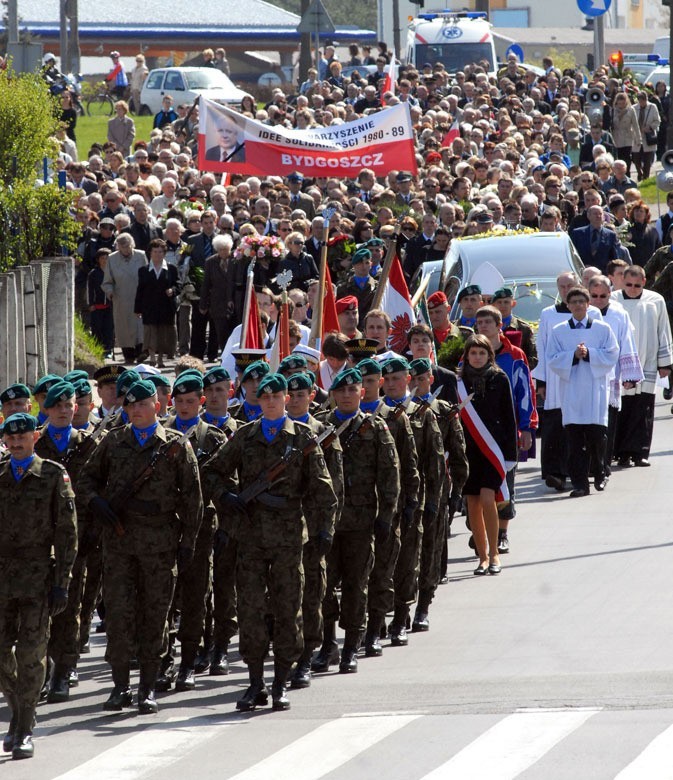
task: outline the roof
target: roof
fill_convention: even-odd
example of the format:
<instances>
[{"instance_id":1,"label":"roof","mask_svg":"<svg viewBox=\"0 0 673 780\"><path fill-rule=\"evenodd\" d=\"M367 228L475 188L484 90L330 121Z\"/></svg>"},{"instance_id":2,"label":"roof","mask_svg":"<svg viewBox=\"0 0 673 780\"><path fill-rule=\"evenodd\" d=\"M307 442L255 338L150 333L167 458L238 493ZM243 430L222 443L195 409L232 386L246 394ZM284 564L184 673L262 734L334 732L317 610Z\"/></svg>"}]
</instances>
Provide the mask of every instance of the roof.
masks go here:
<instances>
[{"instance_id":1,"label":"roof","mask_svg":"<svg viewBox=\"0 0 673 780\"><path fill-rule=\"evenodd\" d=\"M593 32L572 27L554 27L508 28L498 27L493 35L511 39L523 46L537 44L544 46L568 46L572 45L593 46ZM628 43L629 48L641 51L651 51L656 37L656 31L652 29L614 28L605 28L604 35L606 47L612 47L623 44Z\"/></svg>"}]
</instances>

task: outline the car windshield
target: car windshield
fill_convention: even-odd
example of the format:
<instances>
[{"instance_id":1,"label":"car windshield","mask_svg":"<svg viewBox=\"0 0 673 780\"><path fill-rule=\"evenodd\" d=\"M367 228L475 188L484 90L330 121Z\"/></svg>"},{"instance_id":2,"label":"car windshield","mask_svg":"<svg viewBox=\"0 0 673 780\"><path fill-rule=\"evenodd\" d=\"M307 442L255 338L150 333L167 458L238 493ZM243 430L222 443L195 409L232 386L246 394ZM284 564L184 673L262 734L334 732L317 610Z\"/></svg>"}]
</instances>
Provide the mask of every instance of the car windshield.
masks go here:
<instances>
[{"instance_id":1,"label":"car windshield","mask_svg":"<svg viewBox=\"0 0 673 780\"><path fill-rule=\"evenodd\" d=\"M184 74L187 82L188 88L192 90L200 89L227 88L234 86L224 73L214 68L203 68L198 70L188 72Z\"/></svg>"},{"instance_id":2,"label":"car windshield","mask_svg":"<svg viewBox=\"0 0 673 780\"><path fill-rule=\"evenodd\" d=\"M453 73L464 69L466 64L479 62L486 59L492 70L494 66L493 59L493 50L490 43L468 42L462 43L433 44L417 45L415 49L416 62L421 67L425 62L433 63L442 62L448 72Z\"/></svg>"}]
</instances>

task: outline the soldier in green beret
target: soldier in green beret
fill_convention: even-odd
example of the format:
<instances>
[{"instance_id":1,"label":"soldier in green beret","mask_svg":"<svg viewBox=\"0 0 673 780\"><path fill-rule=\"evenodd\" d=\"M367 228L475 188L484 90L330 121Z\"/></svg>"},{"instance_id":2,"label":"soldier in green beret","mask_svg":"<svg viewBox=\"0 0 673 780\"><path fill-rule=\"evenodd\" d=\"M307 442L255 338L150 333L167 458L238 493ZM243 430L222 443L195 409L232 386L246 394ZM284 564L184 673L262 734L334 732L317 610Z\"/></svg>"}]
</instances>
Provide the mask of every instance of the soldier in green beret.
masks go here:
<instances>
[{"instance_id":1,"label":"soldier in green beret","mask_svg":"<svg viewBox=\"0 0 673 780\"><path fill-rule=\"evenodd\" d=\"M372 253L368 248L362 247L351 256L351 273L346 281L338 285L336 297L340 299L353 295L357 300L359 317L358 328L362 330L365 316L372 307L378 283L370 274L372 266Z\"/></svg>"},{"instance_id":2,"label":"soldier in green beret","mask_svg":"<svg viewBox=\"0 0 673 780\"><path fill-rule=\"evenodd\" d=\"M68 474L62 466L35 454L34 448L38 435L35 418L25 412L8 416L3 427L3 438L10 455L0 463L0 682L0 688L9 707L11 717L9 729L3 741L3 752L11 752L13 760L33 757L32 732L39 695L46 673L50 613L54 617L66 608L71 571L77 551L77 527L74 495Z\"/></svg>"},{"instance_id":3,"label":"soldier in green beret","mask_svg":"<svg viewBox=\"0 0 673 780\"><path fill-rule=\"evenodd\" d=\"M103 524L103 569L108 647L106 657L112 668L114 688L104 707L108 711L118 711L133 704L129 681L131 659L136 655L140 668L138 707L140 714L156 713L158 709L154 693L162 658L166 652L168 631L167 620L175 586L176 572L184 573L192 559L203 510L197 460L189 440L159 424L156 389L151 382L140 380L131 385L123 400L130 424L109 431L83 469L79 487L82 500Z\"/></svg>"},{"instance_id":4,"label":"soldier in green beret","mask_svg":"<svg viewBox=\"0 0 673 780\"><path fill-rule=\"evenodd\" d=\"M171 393L171 384L170 379L162 374L153 374L147 377L147 381L149 381L155 386L157 393L157 399L160 405L159 411L157 415L159 419L162 423L169 419L170 415Z\"/></svg>"},{"instance_id":5,"label":"soldier in green beret","mask_svg":"<svg viewBox=\"0 0 673 780\"><path fill-rule=\"evenodd\" d=\"M304 372L308 369L308 364L305 356L300 354L294 354L294 353L285 357L280 363L278 368L278 372L288 378L293 374Z\"/></svg>"},{"instance_id":6,"label":"soldier in green beret","mask_svg":"<svg viewBox=\"0 0 673 780\"><path fill-rule=\"evenodd\" d=\"M274 679L271 692L274 710L285 710L291 706L286 694L286 683L293 665L303 650L301 607L303 582L302 549L308 538L305 515L308 496L326 531L334 521L337 501L322 451L313 440L310 428L289 418L284 408L288 400L286 379L280 374L269 374L261 380L256 393L262 417L239 429L228 444L220 449L209 467L225 487L216 501L220 526L220 544L227 544L227 536L237 539L236 575L240 652L249 669L250 685L237 704L237 710L248 711L268 702L268 691L264 682L264 660L270 638L265 620L268 597L275 620L273 641ZM270 484L260 478L269 467L276 468L284 457L288 463ZM242 496L252 496L247 502Z\"/></svg>"},{"instance_id":7,"label":"soldier in green beret","mask_svg":"<svg viewBox=\"0 0 673 780\"><path fill-rule=\"evenodd\" d=\"M256 393L262 379L270 373L270 367L268 363L260 360L248 365L243 372L241 378L240 383L245 395L245 400L236 409L233 414L235 419L241 423L245 423L259 419L262 413L260 405L256 403Z\"/></svg>"},{"instance_id":8,"label":"soldier in green beret","mask_svg":"<svg viewBox=\"0 0 673 780\"><path fill-rule=\"evenodd\" d=\"M88 433L92 433L95 429L98 418L94 413L94 405L92 396L93 392L90 382L86 379L77 379L72 382L75 391L75 395L77 403L77 408L73 417L73 427Z\"/></svg>"},{"instance_id":9,"label":"soldier in green beret","mask_svg":"<svg viewBox=\"0 0 673 780\"><path fill-rule=\"evenodd\" d=\"M381 544L392 534L392 519L400 493L399 462L394 442L386 424L380 417L363 414L359 407L363 392L361 372L354 368L348 368L337 374L330 388L330 393L336 404L336 408L319 419L338 428L346 421L351 422L340 437L343 452L344 496L342 511L337 523L332 548L327 558L327 594L323 605L324 627L323 643L311 666L313 671L327 671L330 665L339 661L340 673L357 672L357 654L365 628L368 580L374 561L374 538ZM335 635L336 619L346 633L340 660ZM336 588L341 583L341 603L337 601Z\"/></svg>"},{"instance_id":10,"label":"soldier in green beret","mask_svg":"<svg viewBox=\"0 0 673 780\"><path fill-rule=\"evenodd\" d=\"M20 383L15 383L4 389L0 394L0 403L2 410L2 414L5 419L16 413L30 413L31 407L30 399L31 395L30 389L24 384Z\"/></svg>"},{"instance_id":11,"label":"soldier in green beret","mask_svg":"<svg viewBox=\"0 0 673 780\"><path fill-rule=\"evenodd\" d=\"M44 425L47 420L47 415L44 409L44 401L50 388L55 384L63 381L60 376L53 374L48 374L39 379L33 389L33 395L38 405L39 409L37 417L38 426Z\"/></svg>"}]
</instances>

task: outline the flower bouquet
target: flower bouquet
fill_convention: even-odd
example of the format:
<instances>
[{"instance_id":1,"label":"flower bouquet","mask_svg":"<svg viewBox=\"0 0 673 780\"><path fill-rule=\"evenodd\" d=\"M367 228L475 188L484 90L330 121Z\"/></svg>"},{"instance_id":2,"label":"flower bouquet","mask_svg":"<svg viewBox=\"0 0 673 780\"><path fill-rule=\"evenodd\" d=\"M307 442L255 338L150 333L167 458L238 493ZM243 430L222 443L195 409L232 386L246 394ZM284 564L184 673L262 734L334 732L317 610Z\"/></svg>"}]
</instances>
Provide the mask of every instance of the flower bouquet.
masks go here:
<instances>
[{"instance_id":1,"label":"flower bouquet","mask_svg":"<svg viewBox=\"0 0 673 780\"><path fill-rule=\"evenodd\" d=\"M261 235L256 233L242 237L234 253L234 258L250 261L254 260L258 262L278 260L283 256L285 249L283 242L278 236Z\"/></svg>"}]
</instances>

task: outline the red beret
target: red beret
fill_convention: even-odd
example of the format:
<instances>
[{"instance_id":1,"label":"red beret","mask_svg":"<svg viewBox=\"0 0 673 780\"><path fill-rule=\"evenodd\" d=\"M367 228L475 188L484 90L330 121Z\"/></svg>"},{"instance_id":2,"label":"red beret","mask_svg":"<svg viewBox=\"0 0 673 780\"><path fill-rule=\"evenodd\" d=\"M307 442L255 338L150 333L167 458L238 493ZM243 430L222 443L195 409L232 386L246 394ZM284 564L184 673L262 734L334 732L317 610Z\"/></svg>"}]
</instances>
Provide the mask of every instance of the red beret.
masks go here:
<instances>
[{"instance_id":1,"label":"red beret","mask_svg":"<svg viewBox=\"0 0 673 780\"><path fill-rule=\"evenodd\" d=\"M436 151L432 151L427 155L426 159L426 163L441 162L442 160L442 155Z\"/></svg>"},{"instance_id":2,"label":"red beret","mask_svg":"<svg viewBox=\"0 0 673 780\"><path fill-rule=\"evenodd\" d=\"M347 310L352 309L358 309L358 299L354 296L350 295L342 298L336 301L336 308L337 314L340 314Z\"/></svg>"},{"instance_id":3,"label":"red beret","mask_svg":"<svg viewBox=\"0 0 673 780\"><path fill-rule=\"evenodd\" d=\"M428 309L433 309L441 304L448 303L447 298L444 292L441 291L437 291L428 297L427 302Z\"/></svg>"}]
</instances>

